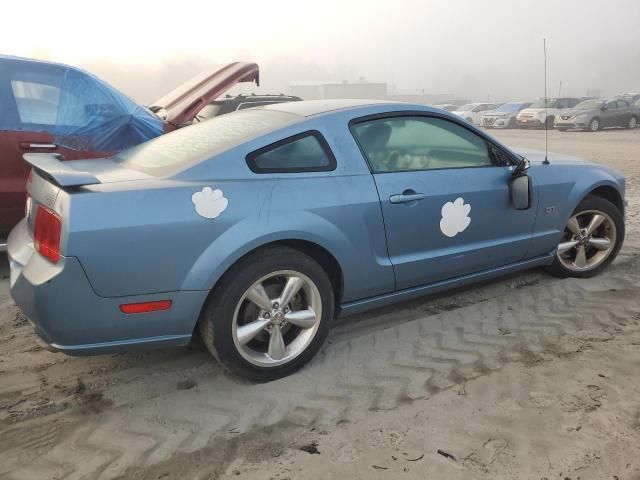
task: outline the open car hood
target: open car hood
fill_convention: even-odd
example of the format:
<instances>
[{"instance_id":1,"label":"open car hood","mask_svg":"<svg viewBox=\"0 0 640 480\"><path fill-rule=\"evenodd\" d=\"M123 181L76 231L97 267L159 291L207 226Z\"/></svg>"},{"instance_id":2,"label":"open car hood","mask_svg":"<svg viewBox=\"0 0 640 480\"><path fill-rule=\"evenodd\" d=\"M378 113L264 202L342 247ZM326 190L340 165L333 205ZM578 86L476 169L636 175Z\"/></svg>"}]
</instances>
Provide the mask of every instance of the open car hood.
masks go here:
<instances>
[{"instance_id":1,"label":"open car hood","mask_svg":"<svg viewBox=\"0 0 640 480\"><path fill-rule=\"evenodd\" d=\"M204 107L239 82L255 82L259 86L259 68L257 64L244 62L233 62L218 70L203 72L178 87L151 105L150 109L164 120L178 126L190 123L200 111Z\"/></svg>"}]
</instances>

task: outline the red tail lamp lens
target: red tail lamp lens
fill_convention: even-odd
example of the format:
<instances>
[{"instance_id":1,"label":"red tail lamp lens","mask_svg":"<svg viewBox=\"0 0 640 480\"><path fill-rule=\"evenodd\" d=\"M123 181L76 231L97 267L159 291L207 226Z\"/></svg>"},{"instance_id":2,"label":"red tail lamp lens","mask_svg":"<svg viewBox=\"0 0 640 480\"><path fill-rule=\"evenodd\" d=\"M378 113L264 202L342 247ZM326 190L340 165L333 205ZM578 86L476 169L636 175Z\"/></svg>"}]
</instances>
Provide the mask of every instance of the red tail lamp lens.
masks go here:
<instances>
[{"instance_id":1,"label":"red tail lamp lens","mask_svg":"<svg viewBox=\"0 0 640 480\"><path fill-rule=\"evenodd\" d=\"M52 262L57 263L60 258L60 249L61 219L55 212L39 204L37 211L34 229L34 242L36 250L43 256Z\"/></svg>"},{"instance_id":2,"label":"red tail lamp lens","mask_svg":"<svg viewBox=\"0 0 640 480\"><path fill-rule=\"evenodd\" d=\"M120 305L120 309L123 313L128 314L146 313L149 312L167 310L171 307L173 301L169 300L162 300L160 301L154 301L150 302L136 303L126 304Z\"/></svg>"}]
</instances>

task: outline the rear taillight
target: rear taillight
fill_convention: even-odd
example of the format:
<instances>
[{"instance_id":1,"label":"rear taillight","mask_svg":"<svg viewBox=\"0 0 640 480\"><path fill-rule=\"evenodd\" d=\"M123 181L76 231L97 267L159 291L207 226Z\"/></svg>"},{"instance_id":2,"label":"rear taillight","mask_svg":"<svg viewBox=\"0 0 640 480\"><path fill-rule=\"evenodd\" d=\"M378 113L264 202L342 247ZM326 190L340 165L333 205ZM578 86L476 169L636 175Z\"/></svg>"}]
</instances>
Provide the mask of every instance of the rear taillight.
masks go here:
<instances>
[{"instance_id":1,"label":"rear taillight","mask_svg":"<svg viewBox=\"0 0 640 480\"><path fill-rule=\"evenodd\" d=\"M58 262L60 258L59 247L60 247L61 221L60 217L53 211L41 205L37 208L34 231L34 242L36 250L43 256L54 263Z\"/></svg>"}]
</instances>

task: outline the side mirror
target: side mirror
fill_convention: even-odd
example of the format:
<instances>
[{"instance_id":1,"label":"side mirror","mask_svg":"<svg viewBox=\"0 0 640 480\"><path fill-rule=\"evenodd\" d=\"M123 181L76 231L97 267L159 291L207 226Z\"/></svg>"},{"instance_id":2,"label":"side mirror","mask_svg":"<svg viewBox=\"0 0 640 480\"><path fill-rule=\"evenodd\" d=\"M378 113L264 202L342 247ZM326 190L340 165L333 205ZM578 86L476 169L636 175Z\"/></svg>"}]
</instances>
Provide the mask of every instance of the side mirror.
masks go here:
<instances>
[{"instance_id":1,"label":"side mirror","mask_svg":"<svg viewBox=\"0 0 640 480\"><path fill-rule=\"evenodd\" d=\"M601 111L606 111L608 107L607 106L606 104L603 104L600 108Z\"/></svg>"},{"instance_id":2,"label":"side mirror","mask_svg":"<svg viewBox=\"0 0 640 480\"><path fill-rule=\"evenodd\" d=\"M521 175L513 177L511 181L510 188L511 200L515 209L518 210L525 210L529 208L531 204L531 200L530 196L531 192L531 184L530 177L525 174L521 174Z\"/></svg>"}]
</instances>

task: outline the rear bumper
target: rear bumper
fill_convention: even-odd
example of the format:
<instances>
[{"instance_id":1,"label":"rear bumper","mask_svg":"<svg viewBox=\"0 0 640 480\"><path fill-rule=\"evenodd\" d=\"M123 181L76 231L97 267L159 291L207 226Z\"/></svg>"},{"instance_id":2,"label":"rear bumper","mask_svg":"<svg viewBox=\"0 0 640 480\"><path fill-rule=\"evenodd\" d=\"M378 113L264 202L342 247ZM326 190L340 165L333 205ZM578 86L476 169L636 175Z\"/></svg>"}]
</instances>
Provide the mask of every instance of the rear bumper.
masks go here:
<instances>
[{"instance_id":1,"label":"rear bumper","mask_svg":"<svg viewBox=\"0 0 640 480\"><path fill-rule=\"evenodd\" d=\"M80 355L106 353L152 347L183 345L189 342L201 308L209 291L182 291L112 298L101 297L95 294L78 259L73 257L62 257L57 264L51 263L36 252L27 230L26 222L22 220L9 236L7 249L10 266L10 292L13 299L32 324L38 336L54 350ZM170 299L172 303L170 310L130 315L122 313L119 308L121 304Z\"/></svg>"}]
</instances>

